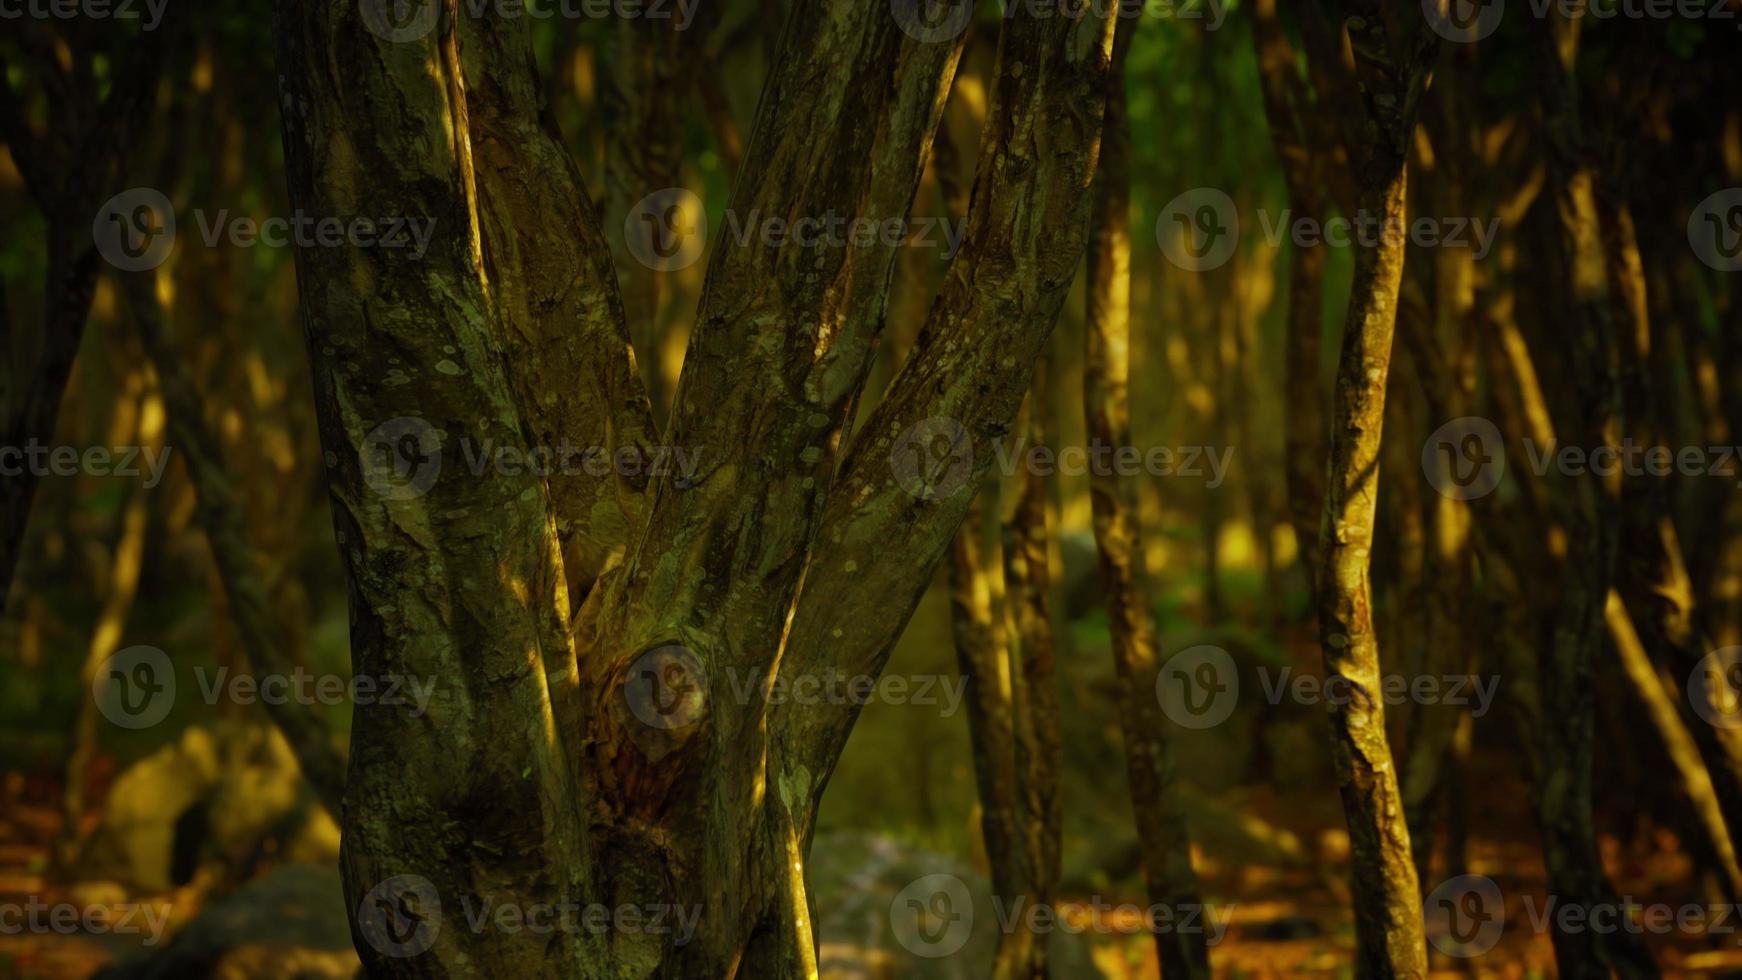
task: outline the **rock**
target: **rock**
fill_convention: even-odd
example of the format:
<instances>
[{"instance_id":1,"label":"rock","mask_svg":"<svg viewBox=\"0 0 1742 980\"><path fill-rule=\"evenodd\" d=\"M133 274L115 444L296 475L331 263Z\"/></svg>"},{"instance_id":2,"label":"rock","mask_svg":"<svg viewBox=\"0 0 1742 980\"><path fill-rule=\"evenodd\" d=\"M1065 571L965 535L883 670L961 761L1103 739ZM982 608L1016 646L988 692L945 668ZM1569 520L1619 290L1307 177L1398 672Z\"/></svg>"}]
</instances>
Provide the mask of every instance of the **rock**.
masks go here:
<instances>
[{"instance_id":1,"label":"rock","mask_svg":"<svg viewBox=\"0 0 1742 980\"><path fill-rule=\"evenodd\" d=\"M161 950L99 972L96 980L292 980L344 980L359 975L360 963L353 947L339 871L330 865L287 864L247 883L231 894L213 900Z\"/></svg>"},{"instance_id":2,"label":"rock","mask_svg":"<svg viewBox=\"0 0 1742 980\"><path fill-rule=\"evenodd\" d=\"M165 747L128 768L116 780L103 806L101 820L86 855L89 872L119 879L142 891L161 892L185 882L200 863L216 859L238 867L251 863L263 841L271 839L293 848L293 856L310 860L337 859L337 828L323 809L314 804L289 747L273 725L223 720L209 727L189 727L178 742Z\"/></svg>"},{"instance_id":3,"label":"rock","mask_svg":"<svg viewBox=\"0 0 1742 980\"><path fill-rule=\"evenodd\" d=\"M990 975L1001 921L987 879L951 857L905 847L884 836L852 833L820 834L813 845L809 872L811 894L818 913L819 971L824 980L880 980L897 977L924 980L977 980ZM1101 978L1084 937L1061 930L1050 932L1049 955L1055 977ZM898 922L903 906L915 909Z\"/></svg>"}]
</instances>

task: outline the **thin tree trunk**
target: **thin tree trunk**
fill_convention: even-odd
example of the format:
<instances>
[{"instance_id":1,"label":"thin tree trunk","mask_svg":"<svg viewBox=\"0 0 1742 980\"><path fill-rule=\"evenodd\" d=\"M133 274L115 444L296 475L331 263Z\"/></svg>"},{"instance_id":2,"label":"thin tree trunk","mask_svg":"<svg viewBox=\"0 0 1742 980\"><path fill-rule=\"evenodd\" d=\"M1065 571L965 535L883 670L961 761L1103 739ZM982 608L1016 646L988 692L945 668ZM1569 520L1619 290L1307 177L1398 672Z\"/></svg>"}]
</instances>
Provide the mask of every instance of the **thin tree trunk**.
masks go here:
<instances>
[{"instance_id":1,"label":"thin tree trunk","mask_svg":"<svg viewBox=\"0 0 1742 980\"><path fill-rule=\"evenodd\" d=\"M1150 902L1174 910L1173 922L1193 921L1201 904L1164 716L1154 692L1159 665L1157 628L1143 570L1135 484L1110 472L1093 471L1090 486L1095 533L1119 687L1119 715L1138 836ZM1100 160L1094 188L1085 327L1084 396L1090 443L1118 447L1132 444L1129 414L1131 255L1129 205L1129 132L1122 62L1134 21L1121 17L1107 96L1107 111ZM1172 979L1210 976L1208 949L1203 931L1169 930L1155 933L1162 976Z\"/></svg>"},{"instance_id":2,"label":"thin tree trunk","mask_svg":"<svg viewBox=\"0 0 1742 980\"><path fill-rule=\"evenodd\" d=\"M1015 508L1004 529L1006 600L1015 624L1018 656L1012 666L1016 762L1028 894L1037 906L1052 903L1060 872L1064 808L1059 786L1063 765L1055 659L1056 651L1052 605L1051 545L1057 521L1051 491L1052 482L1036 465L1024 468ZM1028 409L1031 445L1037 448L1049 445L1049 425L1056 416L1050 374L1051 358L1043 358L1036 365ZM1047 936L1030 937L1021 976L1034 979L1049 976Z\"/></svg>"},{"instance_id":3,"label":"thin tree trunk","mask_svg":"<svg viewBox=\"0 0 1742 980\"><path fill-rule=\"evenodd\" d=\"M1552 483L1551 506L1566 535L1563 584L1552 643L1541 658L1542 725L1537 807L1550 890L1563 904L1589 909L1615 900L1600 859L1593 812L1594 670L1604 640L1606 603L1614 573L1621 529L1621 478L1618 470L1610 476L1562 475ZM1541 27L1541 98L1569 319L1572 329L1568 352L1576 419L1556 429L1576 446L1618 445L1623 432L1617 366L1619 350L1611 316L1593 173L1582 142L1575 71L1581 21L1556 8ZM1605 935L1589 929L1564 929L1558 917L1552 936L1562 978L1656 975L1648 954L1623 931Z\"/></svg>"},{"instance_id":4,"label":"thin tree trunk","mask_svg":"<svg viewBox=\"0 0 1742 980\"><path fill-rule=\"evenodd\" d=\"M1618 593L1611 590L1605 605L1606 622L1632 689L1639 696L1665 748L1681 788L1693 808L1695 819L1707 836L1731 897L1742 895L1742 869L1711 778L1692 735L1677 706L1678 699L1663 684Z\"/></svg>"},{"instance_id":5,"label":"thin tree trunk","mask_svg":"<svg viewBox=\"0 0 1742 980\"><path fill-rule=\"evenodd\" d=\"M1312 245L1291 242L1284 366L1285 476L1289 499L1289 514L1301 564L1312 587L1323 500L1325 445L1324 393L1320 378L1320 356L1326 248L1314 238ZM1297 220L1320 224L1327 205L1320 158L1311 150L1310 127L1316 118L1310 107L1301 105L1308 90L1296 67L1296 55L1278 18L1275 0L1256 0L1253 6L1253 30L1265 107L1272 137L1288 189L1290 214Z\"/></svg>"},{"instance_id":6,"label":"thin tree trunk","mask_svg":"<svg viewBox=\"0 0 1742 980\"><path fill-rule=\"evenodd\" d=\"M1348 684L1351 697L1337 701L1330 713L1333 755L1350 834L1357 940L1356 968L1359 977L1425 976L1427 964L1418 885L1394 762L1387 742L1379 649L1373 623L1369 578L1386 388L1404 256L1404 242L1387 234L1374 246L1358 248L1335 390L1318 582L1319 630L1327 683ZM1401 223L1405 215L1407 155L1418 103L1435 49L1431 31L1420 31L1422 48L1400 57L1378 4L1369 0L1346 23L1365 100L1364 137L1355 174L1359 209L1381 221Z\"/></svg>"}]
</instances>

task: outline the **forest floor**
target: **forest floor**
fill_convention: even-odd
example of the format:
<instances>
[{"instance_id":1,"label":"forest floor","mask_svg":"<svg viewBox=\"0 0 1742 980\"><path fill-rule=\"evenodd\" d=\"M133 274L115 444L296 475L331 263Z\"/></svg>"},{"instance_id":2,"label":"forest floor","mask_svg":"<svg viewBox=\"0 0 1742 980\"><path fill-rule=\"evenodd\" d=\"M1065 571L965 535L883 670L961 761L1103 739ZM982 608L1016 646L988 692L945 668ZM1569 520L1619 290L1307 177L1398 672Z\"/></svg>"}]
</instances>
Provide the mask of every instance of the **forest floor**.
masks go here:
<instances>
[{"instance_id":1,"label":"forest floor","mask_svg":"<svg viewBox=\"0 0 1742 980\"><path fill-rule=\"evenodd\" d=\"M1199 860L1205 897L1231 915L1226 932L1211 951L1218 977L1347 976L1353 938L1346 885L1337 873L1207 858ZM1489 876L1501 886L1506 906L1505 930L1497 946L1480 957L1462 960L1434 953L1435 976L1548 977L1555 975L1550 937L1532 924L1544 907L1545 883L1523 785L1506 786L1506 769L1496 764L1483 796L1507 804L1484 810L1474 822L1485 832L1500 827L1516 830L1511 835L1473 834L1468 845L1470 872ZM202 899L196 886L142 899L105 884L58 885L48 873L50 849L58 829L57 786L48 780L12 777L0 815L0 907L20 907L33 897L43 904L136 900L165 915L169 934L196 916ZM139 949L141 937L18 928L14 921L0 922L0 978L82 978ZM1604 841L1605 859L1619 892L1654 901L1697 903L1696 869L1671 838L1659 832L1651 845L1625 848L1612 837ZM1742 944L1736 935L1708 936L1680 931L1648 940L1667 977L1742 976ZM1328 868L1346 844L1337 812L1281 800L1261 789L1242 796L1241 807L1273 825L1312 842ZM1108 933L1084 932L1097 968L1107 978L1155 977L1155 953L1145 933L1115 931ZM1065 895L1058 904L1088 909L1094 901L1143 903L1141 895Z\"/></svg>"}]
</instances>

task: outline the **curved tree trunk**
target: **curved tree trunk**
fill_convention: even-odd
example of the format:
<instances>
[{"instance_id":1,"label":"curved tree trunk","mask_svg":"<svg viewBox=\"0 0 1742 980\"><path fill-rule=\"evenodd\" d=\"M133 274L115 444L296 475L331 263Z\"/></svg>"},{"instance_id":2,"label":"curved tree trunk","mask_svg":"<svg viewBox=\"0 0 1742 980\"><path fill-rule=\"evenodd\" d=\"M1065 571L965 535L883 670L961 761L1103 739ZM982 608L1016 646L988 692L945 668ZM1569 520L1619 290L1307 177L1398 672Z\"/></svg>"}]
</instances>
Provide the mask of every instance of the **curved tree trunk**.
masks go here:
<instances>
[{"instance_id":1,"label":"curved tree trunk","mask_svg":"<svg viewBox=\"0 0 1742 980\"><path fill-rule=\"evenodd\" d=\"M1379 651L1372 616L1369 572L1377 498L1382 420L1404 256L1402 237L1386 235L1375 245L1358 247L1335 389L1324 520L1321 528L1317 601L1327 683L1348 684L1352 695L1335 704L1331 716L1333 754L1351 838L1357 937L1357 974L1364 977L1425 975L1427 965L1417 881L1394 761L1387 741ZM1435 49L1431 31L1421 31L1420 49L1402 55L1377 3L1364 2L1346 23L1366 104L1355 176L1358 208L1384 222L1401 222L1406 212L1406 159L1418 103Z\"/></svg>"}]
</instances>

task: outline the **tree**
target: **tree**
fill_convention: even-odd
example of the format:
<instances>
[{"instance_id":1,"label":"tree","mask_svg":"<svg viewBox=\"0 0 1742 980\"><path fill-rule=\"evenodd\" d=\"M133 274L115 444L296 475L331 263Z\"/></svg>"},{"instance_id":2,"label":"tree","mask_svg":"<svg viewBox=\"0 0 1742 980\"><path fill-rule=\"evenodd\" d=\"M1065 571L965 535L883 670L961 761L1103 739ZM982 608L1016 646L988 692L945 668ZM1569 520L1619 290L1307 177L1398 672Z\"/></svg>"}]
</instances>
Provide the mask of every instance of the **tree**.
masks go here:
<instances>
[{"instance_id":1,"label":"tree","mask_svg":"<svg viewBox=\"0 0 1742 980\"><path fill-rule=\"evenodd\" d=\"M1395 766L1386 737L1378 644L1372 618L1369 570L1377 501L1382 420L1405 248L1402 236L1392 231L1358 250L1336 379L1324 515L1319 540L1317 591L1319 631L1327 679L1349 684L1350 696L1335 705L1331 717L1334 759L1350 833L1358 942L1357 971L1360 976L1422 975L1427 968L1416 878ZM1389 228L1400 228L1406 212L1406 164L1418 106L1438 44L1433 33L1419 24L1411 37L1387 22L1377 2L1362 2L1345 22L1362 96L1355 174L1357 208Z\"/></svg>"},{"instance_id":2,"label":"tree","mask_svg":"<svg viewBox=\"0 0 1742 980\"><path fill-rule=\"evenodd\" d=\"M816 972L803 867L817 803L857 713L854 706L732 703L730 676L767 684L836 670L875 675L968 509L968 496L897 478L901 435L942 419L980 446L1009 428L1082 254L1112 30L1106 18L1016 15L1006 19L965 240L910 358L864 429L844 432L881 325L894 248L820 249L757 244L716 248L668 428L656 432L628 344L610 254L575 169L543 119L524 18L470 17L450 6L422 36L396 43L366 28L356 4L330 0L277 7L287 166L294 205L305 214L389 213L433 218L437 230L423 259L382 251L299 249L298 274L335 515L350 582L355 673L436 677L441 683L424 721L378 706L357 706L344 808L344 875L353 900L396 875L420 875L441 897L549 895L702 909L695 940L681 948L658 936L542 937L449 929L414 963L359 945L373 975L490 971L516 974L801 976ZM736 214L903 216L913 196L960 45L909 38L882 6L831 2L794 11L772 66L731 203ZM601 448L623 463L611 479L580 482L499 473L480 480L443 466L422 493L372 491L384 458L404 476L466 437L522 450L567 443ZM651 683L678 700L685 723L662 728L638 721L636 697ZM695 473L647 472L659 444L705 452ZM411 383L383 383L392 368Z\"/></svg>"}]
</instances>

